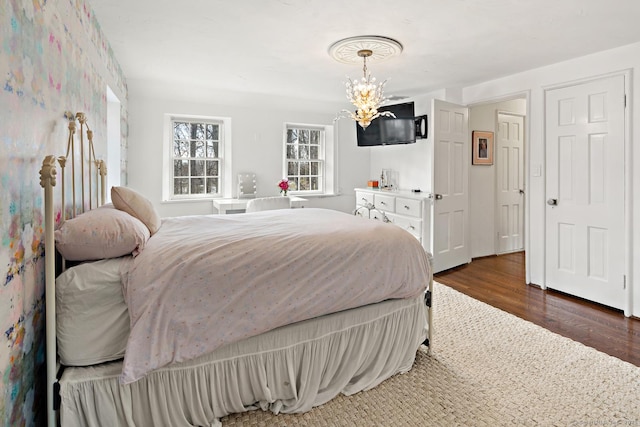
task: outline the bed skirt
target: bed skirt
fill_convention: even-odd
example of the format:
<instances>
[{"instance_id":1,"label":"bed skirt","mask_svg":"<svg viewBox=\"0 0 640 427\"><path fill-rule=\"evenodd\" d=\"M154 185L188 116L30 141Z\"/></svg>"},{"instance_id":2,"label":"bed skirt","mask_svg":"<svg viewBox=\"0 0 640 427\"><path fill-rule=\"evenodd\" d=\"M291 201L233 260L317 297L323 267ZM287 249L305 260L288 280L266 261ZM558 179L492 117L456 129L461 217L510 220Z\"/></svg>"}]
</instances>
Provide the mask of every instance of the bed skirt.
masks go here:
<instances>
[{"instance_id":1,"label":"bed skirt","mask_svg":"<svg viewBox=\"0 0 640 427\"><path fill-rule=\"evenodd\" d=\"M280 413L305 412L332 399L339 393L347 395L372 388L393 375L410 371L417 350L428 334L427 312L422 295L416 298L386 301L293 324L223 347L204 357L156 370L137 382L123 386L118 381L123 364L116 362L89 367L66 368L61 379L61 423L62 427L119 426L139 427L154 426L220 426L220 418L229 414L259 409Z\"/></svg>"}]
</instances>

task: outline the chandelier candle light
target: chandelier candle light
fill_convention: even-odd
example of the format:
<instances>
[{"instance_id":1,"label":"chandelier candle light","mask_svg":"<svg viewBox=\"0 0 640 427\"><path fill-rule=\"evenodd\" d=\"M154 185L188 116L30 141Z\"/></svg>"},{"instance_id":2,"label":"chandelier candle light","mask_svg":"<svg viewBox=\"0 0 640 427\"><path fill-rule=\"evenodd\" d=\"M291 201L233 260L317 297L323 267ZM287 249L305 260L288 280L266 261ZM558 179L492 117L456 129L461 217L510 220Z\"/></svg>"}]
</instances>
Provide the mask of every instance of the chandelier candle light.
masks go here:
<instances>
[{"instance_id":1,"label":"chandelier candle light","mask_svg":"<svg viewBox=\"0 0 640 427\"><path fill-rule=\"evenodd\" d=\"M343 110L350 115L353 120L357 121L362 128L366 129L373 120L381 116L385 116L396 117L392 112L380 112L378 108L387 101L383 91L386 80L379 84L375 84L376 78L371 76L367 71L367 67L366 63L367 57L371 56L373 52L367 49L359 50L357 55L364 58L363 75L361 80L352 81L349 77L346 86L347 99L357 108L355 113L347 110Z\"/></svg>"},{"instance_id":2,"label":"chandelier candle light","mask_svg":"<svg viewBox=\"0 0 640 427\"><path fill-rule=\"evenodd\" d=\"M388 99L384 94L384 89L387 79L378 84L367 68L367 58L382 60L398 54L402 51L402 45L394 39L378 36L358 36L338 41L329 48L330 55L339 62L352 63L362 58L364 62L363 67L363 77L359 80L353 80L347 77L346 88L347 99L356 107L356 111L343 110L337 118L348 117L355 120L364 130L370 125L371 121L381 116L396 117L393 113L386 111L379 111L380 107L385 104Z\"/></svg>"}]
</instances>

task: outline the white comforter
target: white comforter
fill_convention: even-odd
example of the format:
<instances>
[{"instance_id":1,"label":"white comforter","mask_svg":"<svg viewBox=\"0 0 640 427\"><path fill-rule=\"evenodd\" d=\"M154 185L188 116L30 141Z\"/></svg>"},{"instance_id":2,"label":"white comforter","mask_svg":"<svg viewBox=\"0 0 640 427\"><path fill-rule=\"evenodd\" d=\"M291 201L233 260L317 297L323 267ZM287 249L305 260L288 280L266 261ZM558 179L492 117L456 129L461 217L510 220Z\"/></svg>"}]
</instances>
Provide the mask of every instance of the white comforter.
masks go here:
<instances>
[{"instance_id":1,"label":"white comforter","mask_svg":"<svg viewBox=\"0 0 640 427\"><path fill-rule=\"evenodd\" d=\"M129 309L131 328L124 361L121 383L131 383L154 369L198 357L226 344L256 335L283 325L391 298L408 298L423 292L428 284L430 271L427 256L419 242L410 234L394 225L365 220L340 212L321 209L292 209L233 215L191 216L164 219L160 230L151 238L143 251L123 271L125 298Z\"/></svg>"}]
</instances>

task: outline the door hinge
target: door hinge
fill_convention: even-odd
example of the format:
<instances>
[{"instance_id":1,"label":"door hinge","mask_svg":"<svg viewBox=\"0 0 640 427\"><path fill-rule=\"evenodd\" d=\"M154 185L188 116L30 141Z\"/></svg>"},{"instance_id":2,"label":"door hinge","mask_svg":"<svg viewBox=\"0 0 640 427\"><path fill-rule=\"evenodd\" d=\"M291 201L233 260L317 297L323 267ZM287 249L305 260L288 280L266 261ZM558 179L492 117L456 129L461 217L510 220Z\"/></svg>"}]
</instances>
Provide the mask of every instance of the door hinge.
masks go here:
<instances>
[{"instance_id":1,"label":"door hinge","mask_svg":"<svg viewBox=\"0 0 640 427\"><path fill-rule=\"evenodd\" d=\"M623 275L623 289L626 290L626 275Z\"/></svg>"},{"instance_id":2,"label":"door hinge","mask_svg":"<svg viewBox=\"0 0 640 427\"><path fill-rule=\"evenodd\" d=\"M624 98L624 108L628 107L627 106L627 96L625 93Z\"/></svg>"}]
</instances>

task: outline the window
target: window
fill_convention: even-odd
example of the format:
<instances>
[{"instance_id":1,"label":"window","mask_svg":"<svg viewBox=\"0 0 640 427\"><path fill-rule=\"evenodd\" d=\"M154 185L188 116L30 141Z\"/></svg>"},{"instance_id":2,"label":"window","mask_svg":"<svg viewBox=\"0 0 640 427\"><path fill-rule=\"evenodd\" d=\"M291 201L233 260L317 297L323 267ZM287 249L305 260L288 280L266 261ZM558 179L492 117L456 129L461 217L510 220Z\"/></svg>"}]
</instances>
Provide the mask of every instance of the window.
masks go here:
<instances>
[{"instance_id":1,"label":"window","mask_svg":"<svg viewBox=\"0 0 640 427\"><path fill-rule=\"evenodd\" d=\"M284 175L289 179L291 191L298 193L324 193L326 186L325 150L326 132L324 126L302 125L286 124Z\"/></svg>"},{"instance_id":2,"label":"window","mask_svg":"<svg viewBox=\"0 0 640 427\"><path fill-rule=\"evenodd\" d=\"M200 118L185 118L171 117L171 167L170 190L169 199L199 198L220 196L222 192L222 160L224 149L224 126L222 120L208 120Z\"/></svg>"}]
</instances>

